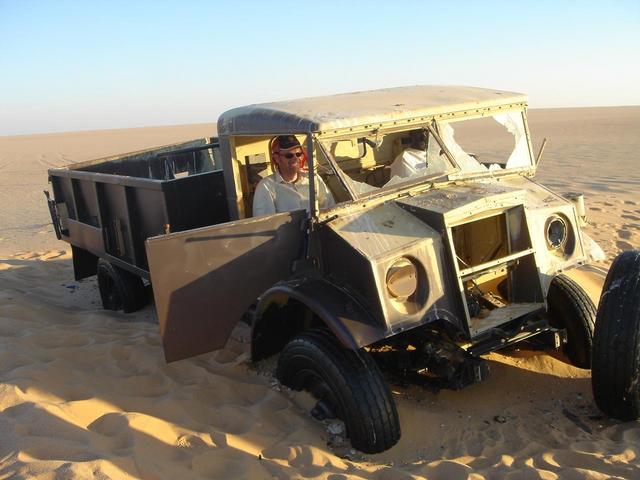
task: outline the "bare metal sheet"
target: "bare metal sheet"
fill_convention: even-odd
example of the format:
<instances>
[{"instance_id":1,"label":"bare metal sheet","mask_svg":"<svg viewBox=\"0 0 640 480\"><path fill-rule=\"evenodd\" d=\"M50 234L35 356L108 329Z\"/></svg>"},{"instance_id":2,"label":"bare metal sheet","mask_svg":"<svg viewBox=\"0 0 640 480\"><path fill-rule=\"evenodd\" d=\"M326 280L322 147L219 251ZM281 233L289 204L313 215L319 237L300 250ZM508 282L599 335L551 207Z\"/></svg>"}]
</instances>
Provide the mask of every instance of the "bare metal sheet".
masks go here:
<instances>
[{"instance_id":1,"label":"bare metal sheet","mask_svg":"<svg viewBox=\"0 0 640 480\"><path fill-rule=\"evenodd\" d=\"M439 234L423 222L393 203L388 203L376 207L365 212L360 212L339 218L330 223L329 227L334 230L350 245L357 249L364 256L369 259L375 259L379 257L386 257L396 251L404 251L411 245L422 242L426 238L439 239Z\"/></svg>"},{"instance_id":2,"label":"bare metal sheet","mask_svg":"<svg viewBox=\"0 0 640 480\"><path fill-rule=\"evenodd\" d=\"M303 222L306 214L303 210L256 218L151 238L146 243L151 278L166 360L170 362L218 349L224 346L232 330L242 315L257 297L279 280L285 279L290 275L292 262L302 254L304 233Z\"/></svg>"},{"instance_id":3,"label":"bare metal sheet","mask_svg":"<svg viewBox=\"0 0 640 480\"><path fill-rule=\"evenodd\" d=\"M403 198L397 202L412 207L422 208L439 213L450 219L461 217L469 217L476 213L502 206L519 204L524 201L524 191L520 188L493 181L491 182L471 182L451 185L446 187L423 192L419 196Z\"/></svg>"},{"instance_id":4,"label":"bare metal sheet","mask_svg":"<svg viewBox=\"0 0 640 480\"><path fill-rule=\"evenodd\" d=\"M472 87L437 85L424 85L383 89L252 105L233 109L222 114L218 122L218 133L222 135L245 134L270 134L300 132L316 132L369 124L405 119L507 104L526 102L527 98L525 94Z\"/></svg>"}]
</instances>

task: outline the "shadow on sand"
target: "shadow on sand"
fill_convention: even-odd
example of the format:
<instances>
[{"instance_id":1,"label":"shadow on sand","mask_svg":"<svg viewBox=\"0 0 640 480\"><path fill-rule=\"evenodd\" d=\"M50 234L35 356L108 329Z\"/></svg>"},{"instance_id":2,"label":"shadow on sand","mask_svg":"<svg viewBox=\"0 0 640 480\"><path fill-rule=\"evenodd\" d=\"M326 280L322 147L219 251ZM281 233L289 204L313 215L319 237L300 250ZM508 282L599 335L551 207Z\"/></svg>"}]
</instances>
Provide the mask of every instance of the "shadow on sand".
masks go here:
<instances>
[{"instance_id":1,"label":"shadow on sand","mask_svg":"<svg viewBox=\"0 0 640 480\"><path fill-rule=\"evenodd\" d=\"M429 478L465 478L473 471L501 477L541 468L559 475L571 469L587 469L627 478L639 475L640 471L634 462L611 464L607 458L629 448L640 457L640 430L637 425L621 424L598 417L589 394L589 378L562 378L495 362L491 379L458 392L444 391L437 395L414 387L396 390L404 437L391 451L364 457L366 464L336 458L325 444L327 433L302 409L299 395L270 389L270 379L247 368L248 346L242 331L234 335L224 350L166 365L157 326L147 319L152 306L132 316L101 310L94 281L73 282L71 260L51 258L45 261L36 258L0 260L6 266L0 276L0 367L3 409L0 415L0 476L21 478L32 474L33 462L44 462L35 468L54 469L57 479L67 475L154 478L282 478L301 477L345 478L362 477L380 479L425 476Z\"/></svg>"}]
</instances>

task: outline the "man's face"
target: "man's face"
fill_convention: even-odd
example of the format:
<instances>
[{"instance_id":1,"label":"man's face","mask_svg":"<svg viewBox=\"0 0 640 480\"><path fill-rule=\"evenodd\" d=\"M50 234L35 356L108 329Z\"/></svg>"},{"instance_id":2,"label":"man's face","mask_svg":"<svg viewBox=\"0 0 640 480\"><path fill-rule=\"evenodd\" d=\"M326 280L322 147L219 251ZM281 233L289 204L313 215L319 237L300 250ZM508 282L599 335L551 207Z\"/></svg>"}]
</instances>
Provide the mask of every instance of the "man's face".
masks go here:
<instances>
[{"instance_id":1,"label":"man's face","mask_svg":"<svg viewBox=\"0 0 640 480\"><path fill-rule=\"evenodd\" d=\"M304 154L301 147L295 147L288 150L279 150L274 155L274 160L282 177L286 180L289 181L296 178L300 168L301 162Z\"/></svg>"}]
</instances>

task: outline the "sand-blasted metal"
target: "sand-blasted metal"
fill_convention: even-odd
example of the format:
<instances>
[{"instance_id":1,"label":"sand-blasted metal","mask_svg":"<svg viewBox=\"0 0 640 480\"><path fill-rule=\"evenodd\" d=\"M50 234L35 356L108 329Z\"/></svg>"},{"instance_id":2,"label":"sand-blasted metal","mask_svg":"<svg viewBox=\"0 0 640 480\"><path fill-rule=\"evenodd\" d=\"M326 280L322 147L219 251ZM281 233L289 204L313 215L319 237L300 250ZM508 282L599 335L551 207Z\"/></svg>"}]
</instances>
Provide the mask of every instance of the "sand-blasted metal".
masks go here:
<instances>
[{"instance_id":1,"label":"sand-blasted metal","mask_svg":"<svg viewBox=\"0 0 640 480\"><path fill-rule=\"evenodd\" d=\"M52 219L62 239L73 245L76 278L95 274L97 259L112 262L100 291L125 298L124 271L151 283L167 361L178 360L223 347L241 317L251 322L253 361L280 353L277 377L292 388L309 390L319 399L313 414L318 418L337 417L344 419L353 446L365 452L378 452L394 446L401 434L398 413L379 366L399 382L416 382L431 388L460 388L486 378L489 369L480 355L525 342L531 348L563 348L569 361L582 368L590 368L595 307L581 287L564 274L599 258L602 250L580 229L585 220L576 203L533 180L540 155L535 159L526 116L527 100L524 94L471 87L417 86L245 106L225 112L218 121L218 137L137 152L49 170L53 190ZM253 218L253 195L259 181L274 172L268 148L274 135L296 135L306 150L311 205L306 209ZM334 201L330 208L319 208L314 200L318 182L324 182Z\"/></svg>"}]
</instances>

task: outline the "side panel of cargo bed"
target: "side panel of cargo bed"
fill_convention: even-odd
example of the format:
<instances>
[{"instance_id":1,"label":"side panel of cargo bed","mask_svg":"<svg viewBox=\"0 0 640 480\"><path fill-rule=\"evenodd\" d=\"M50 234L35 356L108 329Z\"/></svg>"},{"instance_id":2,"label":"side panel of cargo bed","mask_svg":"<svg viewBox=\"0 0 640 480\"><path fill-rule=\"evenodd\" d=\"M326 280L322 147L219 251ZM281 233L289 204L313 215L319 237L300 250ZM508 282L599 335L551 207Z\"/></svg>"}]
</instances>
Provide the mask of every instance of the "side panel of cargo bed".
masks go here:
<instances>
[{"instance_id":1,"label":"side panel of cargo bed","mask_svg":"<svg viewBox=\"0 0 640 480\"><path fill-rule=\"evenodd\" d=\"M98 257L106 258L119 266L148 279L148 265L144 243L147 238L167 233L223 223L229 220L223 176L223 172L219 170L165 181L62 169L52 169L49 173L54 195L57 217L61 238L78 249L83 249ZM83 268L81 272L76 272L76 278L84 278L91 269Z\"/></svg>"}]
</instances>

